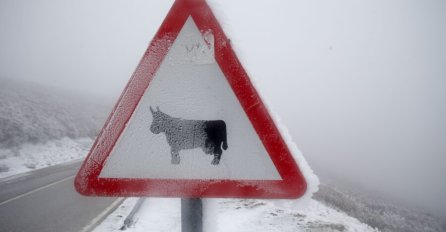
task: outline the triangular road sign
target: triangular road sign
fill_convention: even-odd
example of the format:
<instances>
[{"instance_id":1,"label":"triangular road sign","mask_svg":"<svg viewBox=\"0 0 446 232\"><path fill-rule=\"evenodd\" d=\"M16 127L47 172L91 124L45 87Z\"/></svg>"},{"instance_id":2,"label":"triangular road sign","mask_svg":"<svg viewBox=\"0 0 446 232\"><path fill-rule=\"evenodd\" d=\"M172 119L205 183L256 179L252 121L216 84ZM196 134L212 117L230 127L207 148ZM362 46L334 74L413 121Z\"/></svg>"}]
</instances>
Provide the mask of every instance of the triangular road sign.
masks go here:
<instances>
[{"instance_id":1,"label":"triangular road sign","mask_svg":"<svg viewBox=\"0 0 446 232\"><path fill-rule=\"evenodd\" d=\"M75 179L75 187L80 194L98 196L155 196L178 197L228 197L251 198L296 198L305 194L307 183L284 140L232 48L229 40L204 0L177 0L174 4L148 48L88 155Z\"/></svg>"}]
</instances>

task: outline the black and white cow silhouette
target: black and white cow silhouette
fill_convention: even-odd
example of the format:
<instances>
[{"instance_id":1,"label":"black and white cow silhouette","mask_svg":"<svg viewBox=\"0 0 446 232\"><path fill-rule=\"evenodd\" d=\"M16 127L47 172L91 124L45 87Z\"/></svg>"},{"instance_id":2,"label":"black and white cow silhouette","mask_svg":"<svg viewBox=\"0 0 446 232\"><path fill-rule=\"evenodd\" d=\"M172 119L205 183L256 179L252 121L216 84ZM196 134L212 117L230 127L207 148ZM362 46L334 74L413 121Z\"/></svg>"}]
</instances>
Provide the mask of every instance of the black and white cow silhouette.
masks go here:
<instances>
[{"instance_id":1,"label":"black and white cow silhouette","mask_svg":"<svg viewBox=\"0 0 446 232\"><path fill-rule=\"evenodd\" d=\"M205 154L213 155L214 157L212 163L214 165L218 165L220 161L223 152L222 147L225 151L228 147L227 142L226 125L223 120L213 120L209 121L205 120L189 120L171 117L167 114L160 111L158 106L156 112L150 107L151 112L153 116L153 120L150 129L152 133L157 134L164 132L171 149L171 164L179 164L180 162L179 150L201 148Z\"/></svg>"}]
</instances>

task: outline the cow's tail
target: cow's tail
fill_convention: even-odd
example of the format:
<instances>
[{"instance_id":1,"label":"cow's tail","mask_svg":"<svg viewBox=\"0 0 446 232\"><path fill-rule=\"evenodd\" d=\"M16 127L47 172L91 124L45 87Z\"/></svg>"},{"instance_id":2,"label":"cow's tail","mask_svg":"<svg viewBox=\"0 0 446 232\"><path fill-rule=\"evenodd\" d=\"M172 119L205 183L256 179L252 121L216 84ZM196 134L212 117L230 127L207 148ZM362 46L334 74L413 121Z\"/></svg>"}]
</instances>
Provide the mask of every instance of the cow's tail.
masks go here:
<instances>
[{"instance_id":1,"label":"cow's tail","mask_svg":"<svg viewBox=\"0 0 446 232\"><path fill-rule=\"evenodd\" d=\"M227 140L226 126L224 123L224 128L223 141L222 148L225 150L227 150L228 147Z\"/></svg>"}]
</instances>

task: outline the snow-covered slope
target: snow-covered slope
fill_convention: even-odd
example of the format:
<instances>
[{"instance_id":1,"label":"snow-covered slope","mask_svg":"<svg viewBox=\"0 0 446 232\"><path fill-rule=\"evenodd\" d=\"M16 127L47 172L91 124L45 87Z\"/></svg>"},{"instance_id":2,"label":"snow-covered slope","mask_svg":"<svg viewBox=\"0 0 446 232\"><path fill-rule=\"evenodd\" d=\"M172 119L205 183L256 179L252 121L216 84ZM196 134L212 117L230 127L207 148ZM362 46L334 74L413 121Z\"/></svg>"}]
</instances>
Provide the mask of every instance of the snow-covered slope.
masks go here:
<instances>
[{"instance_id":1,"label":"snow-covered slope","mask_svg":"<svg viewBox=\"0 0 446 232\"><path fill-rule=\"evenodd\" d=\"M67 137L59 139L50 140L46 142L33 144L31 143L25 143L17 146L11 149L5 148L0 148L0 179L33 170L47 167L72 161L75 161L84 158L87 154L92 144L93 140L89 137L85 137L72 139Z\"/></svg>"},{"instance_id":2,"label":"snow-covered slope","mask_svg":"<svg viewBox=\"0 0 446 232\"><path fill-rule=\"evenodd\" d=\"M427 213L420 209L416 209L412 207L407 207L404 203L398 202L394 199L391 200L388 198L369 193L364 190L359 190L357 186L353 187L344 184L337 187L332 184L321 184L318 193L315 194L315 199L330 207L344 212L350 216L354 217L363 222L384 232L437 232L446 231L446 223L439 218Z\"/></svg>"},{"instance_id":3,"label":"snow-covered slope","mask_svg":"<svg viewBox=\"0 0 446 232\"><path fill-rule=\"evenodd\" d=\"M110 108L106 105L98 104L93 100L88 100L44 87L37 85L5 79L0 79L0 178L28 171L82 158L86 155Z\"/></svg>"},{"instance_id":4,"label":"snow-covered slope","mask_svg":"<svg viewBox=\"0 0 446 232\"><path fill-rule=\"evenodd\" d=\"M95 103L94 105L93 101L73 96L44 87L36 85L9 80L0 79L0 148L8 148L25 143L37 143L45 142L52 139L59 139L63 137L75 138L82 137L94 137L97 133L107 114L108 108Z\"/></svg>"}]
</instances>

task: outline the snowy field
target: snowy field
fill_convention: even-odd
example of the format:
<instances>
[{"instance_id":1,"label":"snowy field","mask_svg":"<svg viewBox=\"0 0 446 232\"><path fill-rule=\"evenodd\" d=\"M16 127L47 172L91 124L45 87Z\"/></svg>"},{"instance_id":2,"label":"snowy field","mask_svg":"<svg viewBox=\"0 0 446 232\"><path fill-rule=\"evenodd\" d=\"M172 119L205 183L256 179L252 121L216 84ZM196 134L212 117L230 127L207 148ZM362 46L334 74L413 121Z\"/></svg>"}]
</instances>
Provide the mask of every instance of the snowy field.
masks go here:
<instances>
[{"instance_id":1,"label":"snowy field","mask_svg":"<svg viewBox=\"0 0 446 232\"><path fill-rule=\"evenodd\" d=\"M308 232L312 231L316 232L369 232L378 230L360 222L358 220L343 213L332 209L314 200L310 201L308 207L301 209L292 209L284 207L280 207L269 201L263 200L227 199L210 199L204 201L204 231L225 232L247 232L251 231L262 232L296 232L303 231ZM140 210L134 217L135 224L126 229L126 231L133 232L153 231L162 232L181 232L181 222L180 199L156 198L148 198L144 202ZM138 198L129 198L122 205L106 218L106 220L93 231L97 232L121 231L124 221L136 202Z\"/></svg>"}]
</instances>

